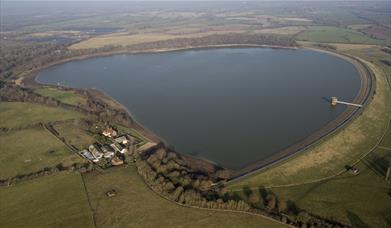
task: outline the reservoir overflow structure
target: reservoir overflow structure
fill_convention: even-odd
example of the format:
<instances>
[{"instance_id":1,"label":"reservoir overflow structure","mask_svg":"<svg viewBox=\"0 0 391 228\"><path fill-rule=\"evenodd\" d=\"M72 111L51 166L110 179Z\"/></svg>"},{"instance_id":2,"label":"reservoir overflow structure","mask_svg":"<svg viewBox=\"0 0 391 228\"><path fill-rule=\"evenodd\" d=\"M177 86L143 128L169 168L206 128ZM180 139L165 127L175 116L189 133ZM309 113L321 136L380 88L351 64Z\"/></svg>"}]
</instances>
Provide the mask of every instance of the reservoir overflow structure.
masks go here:
<instances>
[{"instance_id":1,"label":"reservoir overflow structure","mask_svg":"<svg viewBox=\"0 0 391 228\"><path fill-rule=\"evenodd\" d=\"M361 107L360 108L364 106L360 104L351 103L349 102L339 101L337 97L333 96L332 98L331 96L331 104L332 106L336 106L338 104L343 104L357 107Z\"/></svg>"}]
</instances>

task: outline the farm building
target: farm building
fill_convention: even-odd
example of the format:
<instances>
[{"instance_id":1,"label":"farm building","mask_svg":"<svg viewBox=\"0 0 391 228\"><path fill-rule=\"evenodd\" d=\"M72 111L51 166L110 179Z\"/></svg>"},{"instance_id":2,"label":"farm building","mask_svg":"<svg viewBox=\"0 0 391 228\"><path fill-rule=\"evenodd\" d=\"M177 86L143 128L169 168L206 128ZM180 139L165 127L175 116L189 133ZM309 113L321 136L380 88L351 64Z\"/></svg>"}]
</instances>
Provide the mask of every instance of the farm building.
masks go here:
<instances>
[{"instance_id":1,"label":"farm building","mask_svg":"<svg viewBox=\"0 0 391 228\"><path fill-rule=\"evenodd\" d=\"M111 127L110 128L106 128L102 133L102 135L107 136L105 137L109 137L111 138L117 136L117 131L115 130Z\"/></svg>"}]
</instances>

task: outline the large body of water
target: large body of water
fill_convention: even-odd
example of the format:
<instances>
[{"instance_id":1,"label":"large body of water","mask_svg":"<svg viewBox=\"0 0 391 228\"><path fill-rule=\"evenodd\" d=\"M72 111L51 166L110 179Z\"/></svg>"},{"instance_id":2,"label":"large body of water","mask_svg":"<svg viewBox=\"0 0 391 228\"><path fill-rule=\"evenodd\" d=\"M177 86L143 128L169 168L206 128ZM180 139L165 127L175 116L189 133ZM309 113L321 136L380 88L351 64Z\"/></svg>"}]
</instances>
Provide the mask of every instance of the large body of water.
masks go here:
<instances>
[{"instance_id":1,"label":"large body of water","mask_svg":"<svg viewBox=\"0 0 391 228\"><path fill-rule=\"evenodd\" d=\"M40 83L53 84L79 88L96 88L110 95L128 108L136 120L162 138L180 152L205 158L228 168L238 169L259 160L264 159L302 139L324 126L344 111L344 105L332 109L326 99L336 95L341 100L352 101L360 89L360 78L356 69L351 63L328 54L306 50L295 50L256 48L225 48L221 49L192 50L152 54L117 55L70 62L50 68L40 73L37 79Z\"/></svg>"}]
</instances>

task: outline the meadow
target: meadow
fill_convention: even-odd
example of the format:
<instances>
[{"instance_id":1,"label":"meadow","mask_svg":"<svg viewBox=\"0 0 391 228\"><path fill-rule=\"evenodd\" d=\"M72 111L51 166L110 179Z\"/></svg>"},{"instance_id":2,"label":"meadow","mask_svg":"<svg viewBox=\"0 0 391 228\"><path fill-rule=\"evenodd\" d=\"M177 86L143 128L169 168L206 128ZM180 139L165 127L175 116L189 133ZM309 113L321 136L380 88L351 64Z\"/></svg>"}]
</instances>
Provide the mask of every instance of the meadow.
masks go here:
<instances>
[{"instance_id":1,"label":"meadow","mask_svg":"<svg viewBox=\"0 0 391 228\"><path fill-rule=\"evenodd\" d=\"M95 140L94 136L90 133L89 133L82 129L78 126L78 122L69 122L65 123L62 123L56 124L53 126L55 130L59 133L60 137L63 137L68 144L72 145L81 150L82 149L86 148L90 145L95 142Z\"/></svg>"},{"instance_id":2,"label":"meadow","mask_svg":"<svg viewBox=\"0 0 391 228\"><path fill-rule=\"evenodd\" d=\"M68 166L74 163L79 163L84 161L81 158L72 152L59 140L52 135L46 130L40 127L32 128L16 131L6 132L0 132L0 179L3 179L14 176L39 171L46 167L52 167L57 165L61 162L64 166Z\"/></svg>"},{"instance_id":3,"label":"meadow","mask_svg":"<svg viewBox=\"0 0 391 228\"><path fill-rule=\"evenodd\" d=\"M354 30L346 29L337 27L329 26L309 26L307 29L297 35L296 38L297 40L317 42L343 43L356 44L354 43L367 44L383 44L385 41L372 38L364 34Z\"/></svg>"},{"instance_id":4,"label":"meadow","mask_svg":"<svg viewBox=\"0 0 391 228\"><path fill-rule=\"evenodd\" d=\"M24 128L35 124L52 122L55 121L64 121L66 120L82 118L84 114L74 111L66 110L61 108L44 106L39 104L19 102L0 102L0 128Z\"/></svg>"},{"instance_id":5,"label":"meadow","mask_svg":"<svg viewBox=\"0 0 391 228\"><path fill-rule=\"evenodd\" d=\"M89 207L87 196L85 192L81 176L79 173L62 173L56 175L43 177L25 182L6 188L0 188L0 227L91 227L95 227L93 220L92 213Z\"/></svg>"},{"instance_id":6,"label":"meadow","mask_svg":"<svg viewBox=\"0 0 391 228\"><path fill-rule=\"evenodd\" d=\"M86 99L76 94L72 91L61 90L49 87L39 87L41 88L37 88L34 92L46 97L50 97L57 100L67 104L74 105L82 105L86 103Z\"/></svg>"}]
</instances>

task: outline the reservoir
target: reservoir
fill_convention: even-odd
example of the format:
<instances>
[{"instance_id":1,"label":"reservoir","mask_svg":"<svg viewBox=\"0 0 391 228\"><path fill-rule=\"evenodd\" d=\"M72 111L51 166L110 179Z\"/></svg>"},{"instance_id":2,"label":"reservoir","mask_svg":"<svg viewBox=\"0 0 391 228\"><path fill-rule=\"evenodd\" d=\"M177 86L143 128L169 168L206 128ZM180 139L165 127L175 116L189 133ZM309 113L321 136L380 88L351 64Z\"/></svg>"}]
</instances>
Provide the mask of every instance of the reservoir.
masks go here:
<instances>
[{"instance_id":1,"label":"reservoir","mask_svg":"<svg viewBox=\"0 0 391 228\"><path fill-rule=\"evenodd\" d=\"M105 57L99 57L66 63L46 69L38 75L37 82L79 88L96 88L109 95L127 107L137 121L163 139L178 152L210 160L226 168L239 169L260 160L268 158L274 154L307 137L315 131L320 129L333 120L347 108L341 104L332 108L327 100L333 95L341 100L351 102L360 90L360 77L354 65L347 61L330 54L302 49L296 50L260 48L222 48L220 49L204 49L148 54L122 54Z\"/></svg>"}]
</instances>

